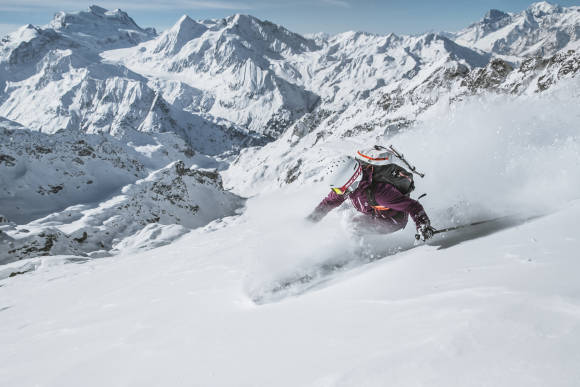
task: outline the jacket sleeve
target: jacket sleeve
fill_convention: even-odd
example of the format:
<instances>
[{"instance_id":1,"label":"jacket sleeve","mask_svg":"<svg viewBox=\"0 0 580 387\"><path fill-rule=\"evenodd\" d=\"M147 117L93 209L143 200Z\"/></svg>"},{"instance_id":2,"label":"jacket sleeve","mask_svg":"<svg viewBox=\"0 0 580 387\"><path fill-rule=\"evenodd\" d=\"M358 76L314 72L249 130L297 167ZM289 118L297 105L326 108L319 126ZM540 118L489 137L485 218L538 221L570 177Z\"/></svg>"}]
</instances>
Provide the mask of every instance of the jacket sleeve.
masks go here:
<instances>
[{"instance_id":1,"label":"jacket sleeve","mask_svg":"<svg viewBox=\"0 0 580 387\"><path fill-rule=\"evenodd\" d=\"M383 184L375 190L375 199L378 205L390 208L390 209L403 212L409 214L417 226L423 223L429 223L429 219L422 205L417 201L400 193L396 188L389 184Z\"/></svg>"},{"instance_id":2,"label":"jacket sleeve","mask_svg":"<svg viewBox=\"0 0 580 387\"><path fill-rule=\"evenodd\" d=\"M307 218L312 221L317 222L325 216L332 210L340 206L346 199L348 195L340 195L331 190L329 194L324 198L314 210Z\"/></svg>"}]
</instances>

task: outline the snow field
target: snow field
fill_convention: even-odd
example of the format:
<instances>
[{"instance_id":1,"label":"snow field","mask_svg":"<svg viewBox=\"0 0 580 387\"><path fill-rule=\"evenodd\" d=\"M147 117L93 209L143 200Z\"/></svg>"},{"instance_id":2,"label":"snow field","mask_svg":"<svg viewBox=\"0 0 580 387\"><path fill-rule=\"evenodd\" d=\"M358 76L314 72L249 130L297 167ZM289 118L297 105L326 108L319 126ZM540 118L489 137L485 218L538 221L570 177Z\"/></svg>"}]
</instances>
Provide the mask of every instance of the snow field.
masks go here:
<instances>
[{"instance_id":1,"label":"snow field","mask_svg":"<svg viewBox=\"0 0 580 387\"><path fill-rule=\"evenodd\" d=\"M576 276L579 263L573 252L580 248L580 241L570 225L580 214L580 202L576 201L564 211L482 238L439 249L434 246L423 246L341 273L301 295L262 305L253 304L247 285L262 281L263 272L256 271L247 261L270 261L274 250L288 257L287 248L260 227L264 219L252 217L251 203L247 214L211 224L204 230L194 231L168 246L137 254L52 267L0 282L0 323L1 361L0 381L1 385L88 386L172 385L253 386L380 386L387 382L399 386L434 385L459 386L574 386L579 379L580 309ZM301 248L289 233L291 246Z\"/></svg>"}]
</instances>

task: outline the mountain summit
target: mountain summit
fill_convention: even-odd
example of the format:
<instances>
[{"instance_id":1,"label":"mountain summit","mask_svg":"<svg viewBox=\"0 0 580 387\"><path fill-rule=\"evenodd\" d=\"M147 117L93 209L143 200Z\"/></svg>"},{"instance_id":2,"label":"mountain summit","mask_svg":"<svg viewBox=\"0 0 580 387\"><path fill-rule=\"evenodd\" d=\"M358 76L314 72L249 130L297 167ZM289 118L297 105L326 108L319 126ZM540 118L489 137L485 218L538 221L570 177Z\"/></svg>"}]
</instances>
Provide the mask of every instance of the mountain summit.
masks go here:
<instances>
[{"instance_id":1,"label":"mountain summit","mask_svg":"<svg viewBox=\"0 0 580 387\"><path fill-rule=\"evenodd\" d=\"M167 56L175 55L180 51L183 46L191 40L200 37L209 28L204 25L193 20L188 15L183 15L174 26L162 33L158 38L153 49L153 54L161 54Z\"/></svg>"},{"instance_id":2,"label":"mountain summit","mask_svg":"<svg viewBox=\"0 0 580 387\"><path fill-rule=\"evenodd\" d=\"M63 34L98 48L105 49L128 47L150 39L157 35L154 28L148 28L144 29L138 26L128 14L119 9L110 11L95 5L91 5L88 10L72 13L58 12L48 26Z\"/></svg>"}]
</instances>

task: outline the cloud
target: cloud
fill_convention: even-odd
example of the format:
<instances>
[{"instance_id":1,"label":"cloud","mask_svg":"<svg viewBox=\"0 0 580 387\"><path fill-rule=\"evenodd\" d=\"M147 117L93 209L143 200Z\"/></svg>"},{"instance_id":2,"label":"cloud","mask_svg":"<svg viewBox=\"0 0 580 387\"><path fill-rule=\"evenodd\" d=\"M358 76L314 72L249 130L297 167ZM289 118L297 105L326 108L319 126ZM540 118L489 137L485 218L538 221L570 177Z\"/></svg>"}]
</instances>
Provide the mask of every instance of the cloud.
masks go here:
<instances>
[{"instance_id":1,"label":"cloud","mask_svg":"<svg viewBox=\"0 0 580 387\"><path fill-rule=\"evenodd\" d=\"M229 9L233 10L240 9L250 9L254 8L250 4L233 0L229 1L177 0L161 1L163 0L143 1L95 1L95 4L107 9L115 9L120 8L124 10L157 10L180 9L184 10L191 9ZM0 11L11 12L21 12L41 9L64 10L77 10L88 9L88 5L84 6L76 0L56 0L49 2L42 0L20 0L17 4L12 0L0 0Z\"/></svg>"},{"instance_id":2,"label":"cloud","mask_svg":"<svg viewBox=\"0 0 580 387\"><path fill-rule=\"evenodd\" d=\"M344 0L320 0L324 3L335 6L346 8L351 8L351 4Z\"/></svg>"}]
</instances>

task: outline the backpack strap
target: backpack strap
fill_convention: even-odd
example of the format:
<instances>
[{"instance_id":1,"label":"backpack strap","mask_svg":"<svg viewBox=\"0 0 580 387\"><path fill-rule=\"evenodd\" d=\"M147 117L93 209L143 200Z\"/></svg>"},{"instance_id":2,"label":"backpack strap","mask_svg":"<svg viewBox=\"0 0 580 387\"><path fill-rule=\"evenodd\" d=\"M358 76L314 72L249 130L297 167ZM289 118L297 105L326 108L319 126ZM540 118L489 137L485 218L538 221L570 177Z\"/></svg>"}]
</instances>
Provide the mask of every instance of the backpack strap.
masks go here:
<instances>
[{"instance_id":1,"label":"backpack strap","mask_svg":"<svg viewBox=\"0 0 580 387\"><path fill-rule=\"evenodd\" d=\"M365 191L366 196L368 204L371 206L375 212L375 216L378 215L378 212L383 211L389 210L391 208L379 205L376 201L375 196L376 183L372 178L373 178L374 170L374 166L371 166L371 183L367 188Z\"/></svg>"},{"instance_id":2,"label":"backpack strap","mask_svg":"<svg viewBox=\"0 0 580 387\"><path fill-rule=\"evenodd\" d=\"M371 184L365 191L367 200L368 202L373 208L379 204L376 201L374 191L374 184Z\"/></svg>"},{"instance_id":3,"label":"backpack strap","mask_svg":"<svg viewBox=\"0 0 580 387\"><path fill-rule=\"evenodd\" d=\"M376 201L375 196L375 184L371 183L371 184L365 191L367 199L367 201L370 205L375 211L376 212L389 210L390 208L379 205Z\"/></svg>"}]
</instances>

